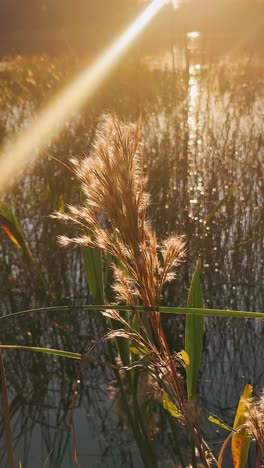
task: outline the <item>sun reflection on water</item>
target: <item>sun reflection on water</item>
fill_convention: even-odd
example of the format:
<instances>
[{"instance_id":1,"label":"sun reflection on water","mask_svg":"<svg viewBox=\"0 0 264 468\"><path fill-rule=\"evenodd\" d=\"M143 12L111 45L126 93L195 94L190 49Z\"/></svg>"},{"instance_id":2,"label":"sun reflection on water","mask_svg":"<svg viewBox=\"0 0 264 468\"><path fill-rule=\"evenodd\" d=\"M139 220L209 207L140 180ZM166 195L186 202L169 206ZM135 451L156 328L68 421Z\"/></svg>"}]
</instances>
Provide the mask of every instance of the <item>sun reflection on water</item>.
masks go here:
<instances>
[{"instance_id":1,"label":"sun reflection on water","mask_svg":"<svg viewBox=\"0 0 264 468\"><path fill-rule=\"evenodd\" d=\"M189 67L189 108L188 123L190 132L189 135L191 139L195 137L197 130L197 120L196 116L197 112L197 108L200 95L199 75L200 73L201 67L200 63Z\"/></svg>"}]
</instances>

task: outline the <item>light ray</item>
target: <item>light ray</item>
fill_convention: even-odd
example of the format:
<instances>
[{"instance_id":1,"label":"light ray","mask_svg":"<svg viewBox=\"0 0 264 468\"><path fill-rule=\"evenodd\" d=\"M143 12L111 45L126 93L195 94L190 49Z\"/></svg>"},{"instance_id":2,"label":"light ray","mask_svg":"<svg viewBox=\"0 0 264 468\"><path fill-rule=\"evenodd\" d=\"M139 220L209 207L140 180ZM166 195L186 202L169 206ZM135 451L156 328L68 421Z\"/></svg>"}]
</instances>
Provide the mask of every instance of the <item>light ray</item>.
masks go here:
<instances>
[{"instance_id":1,"label":"light ray","mask_svg":"<svg viewBox=\"0 0 264 468\"><path fill-rule=\"evenodd\" d=\"M16 140L1 151L0 164L0 194L6 190L12 179L27 163L39 156L44 149L59 133L63 127L66 120L84 105L118 62L136 37L165 4L168 0L154 0L129 27L92 65L87 67L84 71L45 108L39 113L34 123L20 134Z\"/></svg>"}]
</instances>

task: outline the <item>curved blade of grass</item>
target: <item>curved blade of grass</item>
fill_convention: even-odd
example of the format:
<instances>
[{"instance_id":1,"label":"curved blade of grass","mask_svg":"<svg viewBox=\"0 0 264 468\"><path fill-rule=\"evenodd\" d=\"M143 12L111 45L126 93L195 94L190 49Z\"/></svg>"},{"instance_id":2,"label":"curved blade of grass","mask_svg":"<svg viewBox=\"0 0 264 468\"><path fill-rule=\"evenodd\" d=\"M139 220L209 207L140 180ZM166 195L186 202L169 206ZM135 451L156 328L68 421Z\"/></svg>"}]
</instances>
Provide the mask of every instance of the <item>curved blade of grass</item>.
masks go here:
<instances>
[{"instance_id":1,"label":"curved blade of grass","mask_svg":"<svg viewBox=\"0 0 264 468\"><path fill-rule=\"evenodd\" d=\"M218 418L212 415L211 414L208 418L208 421L230 432L231 432L234 430Z\"/></svg>"},{"instance_id":2,"label":"curved blade of grass","mask_svg":"<svg viewBox=\"0 0 264 468\"><path fill-rule=\"evenodd\" d=\"M0 349L17 349L30 351L47 354L52 355L56 355L56 356L68 358L72 359L81 360L84 356L78 353L75 353L62 350L58 350L50 348L36 347L25 346L21 345L17 345L1 344Z\"/></svg>"},{"instance_id":3,"label":"curved blade of grass","mask_svg":"<svg viewBox=\"0 0 264 468\"><path fill-rule=\"evenodd\" d=\"M193 399L197 397L197 382L201 364L203 347L204 325L204 316L194 314L186 316L185 331L185 348L190 360L190 365L186 368L187 386L187 395L189 400ZM187 305L189 307L204 308L204 303L200 280L201 264L201 260L199 258L193 275L189 292Z\"/></svg>"},{"instance_id":4,"label":"curved blade of grass","mask_svg":"<svg viewBox=\"0 0 264 468\"><path fill-rule=\"evenodd\" d=\"M10 239L17 247L22 249L26 256L32 260L33 260L33 256L31 251L26 242L24 233L22 228L18 220L11 210L7 205L0 201L0 223L3 229L6 233Z\"/></svg>"},{"instance_id":5,"label":"curved blade of grass","mask_svg":"<svg viewBox=\"0 0 264 468\"><path fill-rule=\"evenodd\" d=\"M244 430L234 434L232 438L231 445L232 460L234 468L245 468L247 463L248 457L250 440L249 433L247 429L242 429ZM233 429L237 429L245 424L248 420L246 403L250 402L252 398L252 386L249 384L247 384L240 398L236 413L234 422Z\"/></svg>"},{"instance_id":6,"label":"curved blade of grass","mask_svg":"<svg viewBox=\"0 0 264 468\"><path fill-rule=\"evenodd\" d=\"M211 220L224 204L228 202L231 197L236 189L237 189L237 184L234 184L227 193L216 205L209 213L206 217L205 220L206 223L210 222Z\"/></svg>"},{"instance_id":7,"label":"curved blade of grass","mask_svg":"<svg viewBox=\"0 0 264 468\"><path fill-rule=\"evenodd\" d=\"M228 444L232 438L234 433L235 432L231 432L225 440L221 447L218 457L217 464L217 468L222 468L224 454L226 450Z\"/></svg>"},{"instance_id":8,"label":"curved blade of grass","mask_svg":"<svg viewBox=\"0 0 264 468\"><path fill-rule=\"evenodd\" d=\"M252 395L252 387L249 383L245 387L240 399L237 409L233 426L233 430L226 439L223 444L220 450L218 458L218 468L222 468L223 461L223 457L228 444L231 439L232 464L234 468L245 468L247 463L249 448L250 439L248 431L245 424L247 422L246 403L251 401Z\"/></svg>"},{"instance_id":9,"label":"curved blade of grass","mask_svg":"<svg viewBox=\"0 0 264 468\"><path fill-rule=\"evenodd\" d=\"M52 453L54 450L54 448L52 448L49 453L44 463L43 468L46 468Z\"/></svg>"},{"instance_id":10,"label":"curved blade of grass","mask_svg":"<svg viewBox=\"0 0 264 468\"><path fill-rule=\"evenodd\" d=\"M219 309L209 309L193 308L185 307L187 308L179 307L160 307L159 310L160 313L174 314L177 315L193 315L191 314L200 315L206 317L216 317L235 318L264 319L264 312L246 311L238 311Z\"/></svg>"},{"instance_id":11,"label":"curved blade of grass","mask_svg":"<svg viewBox=\"0 0 264 468\"><path fill-rule=\"evenodd\" d=\"M55 306L29 309L20 311L0 317L0 320L7 319L11 317L14 317L31 313L56 312L71 312L75 310L81 311L93 312L114 309L120 311L139 311L147 313L149 312L153 312L153 307L149 307L124 305L118 305L114 304L110 305L103 305L61 306ZM198 315L211 317L215 317L219 316L229 318L235 318L264 319L264 312L246 311L238 311L219 309L209 309L182 307L157 307L157 312L175 315Z\"/></svg>"}]
</instances>

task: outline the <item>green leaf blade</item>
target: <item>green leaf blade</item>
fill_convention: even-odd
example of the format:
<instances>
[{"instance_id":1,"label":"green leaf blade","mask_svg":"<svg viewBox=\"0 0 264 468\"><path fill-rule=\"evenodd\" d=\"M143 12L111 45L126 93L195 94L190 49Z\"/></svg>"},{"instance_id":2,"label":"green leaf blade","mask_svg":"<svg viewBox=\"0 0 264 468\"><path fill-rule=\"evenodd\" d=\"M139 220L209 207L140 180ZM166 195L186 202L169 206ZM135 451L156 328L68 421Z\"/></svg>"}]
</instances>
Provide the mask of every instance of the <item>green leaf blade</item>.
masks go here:
<instances>
[{"instance_id":1,"label":"green leaf blade","mask_svg":"<svg viewBox=\"0 0 264 468\"><path fill-rule=\"evenodd\" d=\"M83 356L80 354L67 351L54 349L50 348L36 347L26 346L20 345L16 345L0 344L0 349L16 349L29 351L47 354L51 355L55 355L59 357L69 358L72 359L81 360Z\"/></svg>"},{"instance_id":2,"label":"green leaf blade","mask_svg":"<svg viewBox=\"0 0 264 468\"><path fill-rule=\"evenodd\" d=\"M224 204L228 203L228 202L237 188L237 187L236 183L234 186L232 186L225 196L219 201L216 205L209 213L206 217L205 220L206 223L209 223L213 217L214 217Z\"/></svg>"},{"instance_id":3,"label":"green leaf blade","mask_svg":"<svg viewBox=\"0 0 264 468\"><path fill-rule=\"evenodd\" d=\"M83 247L82 250L83 261L87 280L88 285L91 293L96 303L104 303L104 289L103 276L102 255L101 250L98 248Z\"/></svg>"},{"instance_id":4,"label":"green leaf blade","mask_svg":"<svg viewBox=\"0 0 264 468\"><path fill-rule=\"evenodd\" d=\"M223 423L220 419L215 417L212 415L211 414L208 418L208 421L230 432L232 432L232 428L227 425L228 424Z\"/></svg>"},{"instance_id":5,"label":"green leaf blade","mask_svg":"<svg viewBox=\"0 0 264 468\"><path fill-rule=\"evenodd\" d=\"M245 468L247 465L249 451L250 439L249 429L244 429L234 434L232 438L231 444L231 448L232 460L234 468ZM253 387L248 383L245 387L240 399L237 409L233 426L234 429L238 429L247 423L248 417L247 404L249 404L252 398Z\"/></svg>"},{"instance_id":6,"label":"green leaf blade","mask_svg":"<svg viewBox=\"0 0 264 468\"><path fill-rule=\"evenodd\" d=\"M203 347L204 327L204 316L194 314L186 316L185 331L185 350L189 356L190 362L189 366L186 368L187 386L187 393L189 401L197 396L197 382L201 364ZM201 261L199 258L193 275L188 297L187 308L198 308L203 309L204 305L203 296L200 281Z\"/></svg>"},{"instance_id":7,"label":"green leaf blade","mask_svg":"<svg viewBox=\"0 0 264 468\"><path fill-rule=\"evenodd\" d=\"M38 313L50 313L54 312L69 313L69 312L82 310L88 313L101 312L105 310L110 310L114 309L120 311L141 312L146 314L150 311L153 311L153 308L148 308L143 306L125 305L120 305L114 304L110 305L100 304L92 305L78 305L74 306L62 305L28 309L1 316L0 315L0 320L6 320L10 318L27 314ZM174 315L191 315L213 317L234 318L238 319L242 318L247 319L264 319L264 312L252 311L227 310L221 309L215 309L180 307L162 307L157 308L159 312L162 313Z\"/></svg>"}]
</instances>

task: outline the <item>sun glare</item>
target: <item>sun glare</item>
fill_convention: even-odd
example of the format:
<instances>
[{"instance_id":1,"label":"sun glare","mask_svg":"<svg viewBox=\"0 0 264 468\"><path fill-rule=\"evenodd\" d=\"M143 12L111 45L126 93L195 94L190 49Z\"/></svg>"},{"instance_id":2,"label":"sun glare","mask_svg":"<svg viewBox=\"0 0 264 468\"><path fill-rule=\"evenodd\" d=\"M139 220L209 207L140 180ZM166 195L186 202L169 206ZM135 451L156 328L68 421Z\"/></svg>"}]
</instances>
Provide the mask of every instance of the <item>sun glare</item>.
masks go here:
<instances>
[{"instance_id":1,"label":"sun glare","mask_svg":"<svg viewBox=\"0 0 264 468\"><path fill-rule=\"evenodd\" d=\"M153 0L146 8L143 12L117 40L91 65L90 65L63 91L45 108L38 115L32 125L21 133L16 140L7 146L1 151L0 166L0 193L4 193L13 177L21 171L25 165L40 155L45 148L59 133L62 129L66 121L86 103L116 64L125 53L132 42L136 37L165 4L168 0Z\"/></svg>"},{"instance_id":2,"label":"sun glare","mask_svg":"<svg viewBox=\"0 0 264 468\"><path fill-rule=\"evenodd\" d=\"M190 39L195 39L199 37L200 37L200 32L196 31L191 31L193 32L189 32L187 33L187 37Z\"/></svg>"}]
</instances>

